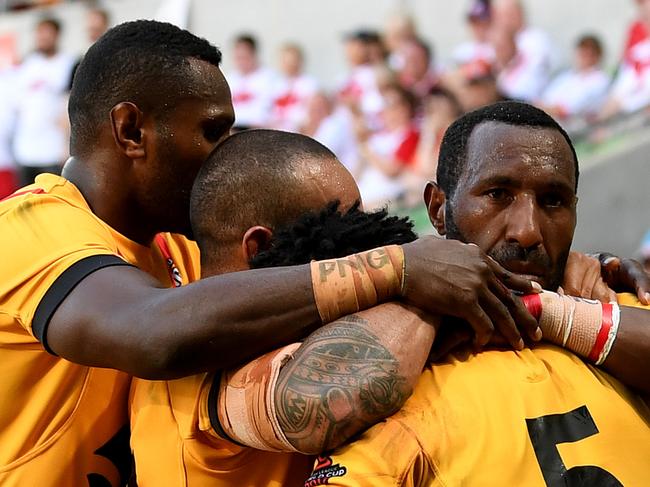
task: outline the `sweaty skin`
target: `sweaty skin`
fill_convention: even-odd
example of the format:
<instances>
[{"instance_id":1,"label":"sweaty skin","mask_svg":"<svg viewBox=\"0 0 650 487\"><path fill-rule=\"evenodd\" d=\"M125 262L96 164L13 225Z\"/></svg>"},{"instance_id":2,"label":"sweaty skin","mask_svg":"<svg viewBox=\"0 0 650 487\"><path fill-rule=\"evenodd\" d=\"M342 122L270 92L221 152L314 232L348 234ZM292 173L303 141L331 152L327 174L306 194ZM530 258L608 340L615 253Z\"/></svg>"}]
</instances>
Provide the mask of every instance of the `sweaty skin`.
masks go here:
<instances>
[{"instance_id":1,"label":"sweaty skin","mask_svg":"<svg viewBox=\"0 0 650 487\"><path fill-rule=\"evenodd\" d=\"M468 144L468 165L447 208L453 208L452 226L446 214L446 195L436 184L430 184L424 195L434 227L443 233L449 228L453 228L453 234L446 237L475 243L505 268L540 283L546 289L556 290L561 283L576 223L576 185L573 158L570 148L560 133L552 129L513 126L497 122L483 122L473 131ZM622 306L619 333L609 356L602 367L629 386L646 392L650 391L650 360L650 311Z\"/></svg>"}]
</instances>

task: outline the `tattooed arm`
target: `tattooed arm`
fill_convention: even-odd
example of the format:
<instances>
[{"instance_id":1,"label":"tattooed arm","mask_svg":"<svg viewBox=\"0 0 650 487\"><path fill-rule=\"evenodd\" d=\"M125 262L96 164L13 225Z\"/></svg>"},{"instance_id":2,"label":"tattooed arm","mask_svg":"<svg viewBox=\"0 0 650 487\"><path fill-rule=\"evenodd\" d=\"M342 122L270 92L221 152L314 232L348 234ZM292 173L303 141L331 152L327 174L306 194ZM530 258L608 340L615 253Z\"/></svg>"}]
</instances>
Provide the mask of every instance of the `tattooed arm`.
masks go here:
<instances>
[{"instance_id":1,"label":"tattooed arm","mask_svg":"<svg viewBox=\"0 0 650 487\"><path fill-rule=\"evenodd\" d=\"M281 369L275 393L275 405L280 426L288 440L296 449L304 453L316 454L336 447L352 436L396 412L410 395L425 363L435 335L436 322L416 310L397 303L388 303L345 317L323 327L310 335L287 364Z\"/></svg>"}]
</instances>

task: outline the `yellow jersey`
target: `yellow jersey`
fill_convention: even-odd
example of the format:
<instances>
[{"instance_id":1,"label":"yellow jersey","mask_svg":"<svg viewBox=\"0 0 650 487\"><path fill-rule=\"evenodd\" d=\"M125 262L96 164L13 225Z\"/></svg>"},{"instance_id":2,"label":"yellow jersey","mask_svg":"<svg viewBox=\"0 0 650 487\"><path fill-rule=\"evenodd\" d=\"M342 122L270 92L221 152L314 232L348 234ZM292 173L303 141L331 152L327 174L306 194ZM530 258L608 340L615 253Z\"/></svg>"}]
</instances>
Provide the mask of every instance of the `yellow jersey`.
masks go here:
<instances>
[{"instance_id":1,"label":"yellow jersey","mask_svg":"<svg viewBox=\"0 0 650 487\"><path fill-rule=\"evenodd\" d=\"M182 237L168 234L158 236L156 245L145 247L127 239L94 215L78 189L63 177L42 174L35 183L0 201L0 276L0 345L3 368L0 378L0 483L3 487L83 485L123 485L128 479L132 465L130 454L127 409L130 377L118 371L87 367L68 362L49 352L46 339L49 320L69 292L90 273L107 266L134 265L159 279L162 284L170 286L197 280L199 276L198 247Z\"/></svg>"},{"instance_id":2,"label":"yellow jersey","mask_svg":"<svg viewBox=\"0 0 650 487\"><path fill-rule=\"evenodd\" d=\"M319 458L305 486L492 486L646 486L650 480L650 411L645 404L609 375L585 363L572 353L551 345L542 345L520 351L490 350L477 354L459 352L451 354L445 362L426 367L413 394L401 411L365 432L358 440L336 450L332 455Z\"/></svg>"},{"instance_id":3,"label":"yellow jersey","mask_svg":"<svg viewBox=\"0 0 650 487\"><path fill-rule=\"evenodd\" d=\"M140 487L169 487L186 486L209 487L295 487L302 486L311 469L313 459L304 455L263 451L236 444L224 438L216 413L216 396L219 389L220 377L213 374L200 374L190 377L169 381L148 381L134 378L131 389L130 409L131 427L131 444L135 458L137 482Z\"/></svg>"}]
</instances>

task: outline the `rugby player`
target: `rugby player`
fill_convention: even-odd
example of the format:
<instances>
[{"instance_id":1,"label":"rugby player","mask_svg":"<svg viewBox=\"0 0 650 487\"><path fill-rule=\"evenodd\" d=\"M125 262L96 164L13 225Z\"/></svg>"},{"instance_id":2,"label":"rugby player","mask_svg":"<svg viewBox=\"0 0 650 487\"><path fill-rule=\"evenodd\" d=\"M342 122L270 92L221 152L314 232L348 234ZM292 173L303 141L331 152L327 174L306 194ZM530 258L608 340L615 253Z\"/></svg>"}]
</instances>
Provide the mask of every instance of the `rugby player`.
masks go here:
<instances>
[{"instance_id":1,"label":"rugby player","mask_svg":"<svg viewBox=\"0 0 650 487\"><path fill-rule=\"evenodd\" d=\"M304 481L307 458L277 451L320 452L323 446L332 446L400 408L419 374L439 323L393 302L333 322L312 334L302 348L298 343L261 358L237 370L220 374L204 374L169 382L134 380L132 387L131 424L139 485L299 485ZM245 269L296 264L342 256L376 246L408 242L415 238L408 224L384 214L364 214L356 208L345 211L360 195L349 174L327 149L305 136L268 130L255 130L234 135L215 149L200 172L193 189L191 211L193 230L202 251L202 268L205 276ZM342 201L340 208L332 204L322 212L313 213L335 198ZM384 325L396 319L405 325L398 330ZM273 417L279 427L265 426L265 416ZM296 222L281 228L304 212L308 212Z\"/></svg>"},{"instance_id":2,"label":"rugby player","mask_svg":"<svg viewBox=\"0 0 650 487\"><path fill-rule=\"evenodd\" d=\"M351 299L337 308L332 289L311 272L318 264L226 274L199 281L199 255L195 244L190 242L189 195L196 173L213 148L228 136L234 117L229 89L219 67L221 53L209 43L171 25L150 21L135 21L112 28L90 48L76 72L69 100L71 128L70 158L61 177L46 174L0 203L0 275L0 340L3 368L0 380L0 484L5 485L54 485L95 483L118 485L128 478L127 394L131 375L152 379L168 379L229 366L301 337L337 317L397 296L431 311L460 316L476 326L478 344L486 343L494 329L501 331L517 349L523 346L515 321L529 337L540 336L538 326L519 301L513 300L500 281L519 291L532 291L532 283L505 271L472 246L428 238L395 248L395 260L382 265L382 272L392 272L391 287L382 287L369 277L358 290L354 282L343 283L340 289L351 297L372 290L362 301Z\"/></svg>"},{"instance_id":3,"label":"rugby player","mask_svg":"<svg viewBox=\"0 0 650 487\"><path fill-rule=\"evenodd\" d=\"M399 412L365 432L359 439L319 459L305 485L373 486L512 485L540 486L581 485L643 485L650 476L650 411L645 403L614 378L587 363L585 358L553 345L539 344L521 351L487 350L475 355L462 348L448 355L442 363L426 367L411 398ZM449 128L443 140L436 183L429 184L424 195L433 225L448 238L475 243L509 270L529 276L550 290L560 285L576 222L577 159L569 138L557 123L543 112L526 104L507 102L486 107L461 117ZM621 307L619 333L602 367L621 371L626 358L642 371L650 340L643 310ZM307 367L310 355L301 355L284 367ZM572 316L574 330L581 328L584 317L575 307ZM581 302L580 306L604 306Z\"/></svg>"},{"instance_id":4,"label":"rugby player","mask_svg":"<svg viewBox=\"0 0 650 487\"><path fill-rule=\"evenodd\" d=\"M303 239L309 242L304 254L297 249L285 258L287 262L304 263L328 257L340 257L381 246L405 243L416 240L410 224L384 213L366 214L357 209L359 190L351 175L329 150L313 139L299 134L268 130L253 130L235 134L219 145L206 161L197 178L192 192L191 217L193 231L201 251L201 268L204 277L249 269L282 265L269 257L279 249L269 249L269 242L278 240L274 232L306 213L314 215L311 221L302 223ZM314 461L303 455L254 450L231 441L221 426L238 427L238 419L258 407L264 409L264 401L247 394L248 388L238 386L238 378L226 373L229 395L238 387L243 398L242 409L230 408L219 418L217 403L221 374L201 374L168 382L133 379L131 396L131 442L135 457L138 484L145 487L164 485L229 486L235 485L280 486L302 485ZM403 404L418 379L428 355L434 331L421 315L399 303L387 303L354 315L363 325L352 326L353 317L342 318L323 327L322 331L344 348L346 334L353 332L364 337L355 356L339 357L339 366L362 363L367 353L376 356L375 363L365 366L366 381L340 389L340 396L331 395L330 400L340 402L367 402L366 410L353 406L354 417L330 418L328 425L351 434L392 414ZM266 370L264 359L259 359L256 371L244 380L258 381L274 375ZM300 344L285 347L275 363L279 366ZM324 236L316 249L312 244L319 233ZM399 327L390 326L396 319L402 323ZM327 206L337 199L341 204Z\"/></svg>"}]
</instances>

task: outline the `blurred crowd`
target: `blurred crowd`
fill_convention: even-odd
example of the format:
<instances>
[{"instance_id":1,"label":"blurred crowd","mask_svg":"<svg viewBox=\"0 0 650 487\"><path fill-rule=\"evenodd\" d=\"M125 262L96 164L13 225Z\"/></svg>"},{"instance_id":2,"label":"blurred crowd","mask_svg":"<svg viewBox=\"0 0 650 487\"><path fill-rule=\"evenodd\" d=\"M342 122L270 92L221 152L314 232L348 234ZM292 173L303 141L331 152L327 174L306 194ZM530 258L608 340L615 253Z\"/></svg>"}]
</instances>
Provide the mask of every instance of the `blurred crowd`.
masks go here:
<instances>
[{"instance_id":1,"label":"blurred crowd","mask_svg":"<svg viewBox=\"0 0 650 487\"><path fill-rule=\"evenodd\" d=\"M523 6L519 0L474 0L466 14L468 40L443 57L436 55L432 46L422 39L412 19L404 15L389 17L383 31L359 30L346 35L343 50L348 67L335 90L327 91L304 68L303 54L299 45L287 44L281 47L277 71L263 65L258 58L258 45L254 36L242 34L231 44L235 69L226 73L232 91L237 128L270 127L302 132L314 137L332 149L358 180L365 205L372 207L390 202L410 206L419 200L423 180L434 175L441 138L449 124L462 113L504 99L522 100L544 108L568 128L610 119L646 108L650 100L650 0L636 0L639 15L629 28L618 68L611 74L602 65L604 48L598 36L586 32L576 40L570 68L560 69L558 60L561 56L551 38L545 31L530 23Z\"/></svg>"},{"instance_id":2,"label":"blurred crowd","mask_svg":"<svg viewBox=\"0 0 650 487\"><path fill-rule=\"evenodd\" d=\"M570 68L559 69L561 55L550 36L530 21L520 0L472 0L466 13L467 40L448 53L438 53L425 41L408 15L390 16L382 31L362 29L347 34L341 48L348 67L334 90L328 90L305 70L302 46L291 42L280 47L277 68L264 65L258 57L258 41L253 35L241 33L226 49L234 62L227 74L235 109L237 130L256 127L271 127L308 134L327 145L357 178L367 208L392 203L408 207L419 202L423 181L435 173L440 142L447 127L459 114L499 100L510 99L522 100L544 108L567 127L604 120L645 109L650 103L650 0L635 0L638 14L628 30L618 66L612 74L602 67L604 46L597 36L586 32L576 40ZM42 172L57 172L67 157L67 117L65 108L76 59L57 48L61 26L55 19L42 19L35 28L34 49L19 65L0 70L0 197ZM88 11L87 28L90 42L101 36L110 23L104 10L92 9Z\"/></svg>"}]
</instances>

